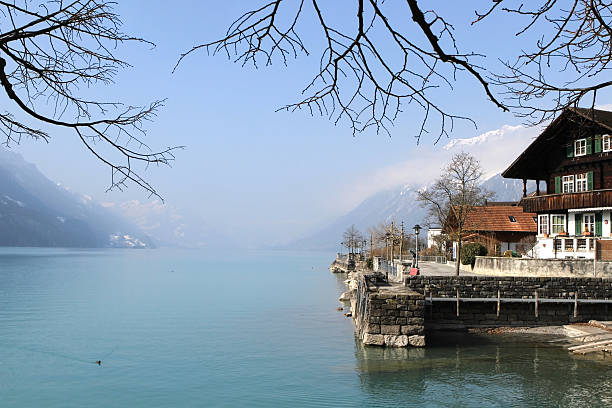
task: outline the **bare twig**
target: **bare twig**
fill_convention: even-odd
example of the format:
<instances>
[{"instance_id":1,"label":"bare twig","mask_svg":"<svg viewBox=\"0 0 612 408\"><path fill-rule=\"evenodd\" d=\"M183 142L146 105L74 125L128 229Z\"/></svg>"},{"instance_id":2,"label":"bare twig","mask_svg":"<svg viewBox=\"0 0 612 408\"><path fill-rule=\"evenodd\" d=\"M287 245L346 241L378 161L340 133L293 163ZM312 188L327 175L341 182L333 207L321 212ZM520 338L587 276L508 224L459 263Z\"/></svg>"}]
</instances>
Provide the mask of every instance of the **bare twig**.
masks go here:
<instances>
[{"instance_id":1,"label":"bare twig","mask_svg":"<svg viewBox=\"0 0 612 408\"><path fill-rule=\"evenodd\" d=\"M34 2L27 0L0 1L0 14L3 19L0 35L0 84L4 92L21 114L41 122L47 126L71 129L92 154L111 168L111 189L123 189L131 181L152 195L161 198L153 186L139 175L137 163L163 165L170 165L174 158L175 147L153 152L142 139L146 134L143 125L155 116L164 101L157 101L144 108L80 97L77 93L81 87L112 83L117 70L130 66L113 53L118 44L129 42L152 44L144 39L127 35L121 31L121 20L113 10L114 2L102 0L54 0ZM49 131L29 126L9 112L0 114L0 130L5 137L4 144L20 143L24 136L50 141ZM102 151L108 146L120 159L112 158Z\"/></svg>"}]
</instances>

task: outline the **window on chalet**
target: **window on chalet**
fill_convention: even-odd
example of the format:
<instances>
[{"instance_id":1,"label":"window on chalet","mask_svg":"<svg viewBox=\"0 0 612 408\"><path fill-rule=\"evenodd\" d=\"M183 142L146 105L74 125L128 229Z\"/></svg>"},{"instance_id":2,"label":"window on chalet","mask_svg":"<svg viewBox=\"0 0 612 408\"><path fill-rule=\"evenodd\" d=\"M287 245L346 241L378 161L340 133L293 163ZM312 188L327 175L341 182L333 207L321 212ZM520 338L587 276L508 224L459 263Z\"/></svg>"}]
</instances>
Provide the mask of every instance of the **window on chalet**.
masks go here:
<instances>
[{"instance_id":1,"label":"window on chalet","mask_svg":"<svg viewBox=\"0 0 612 408\"><path fill-rule=\"evenodd\" d=\"M579 139L574 142L574 156L582 156L587 154L587 140L585 139Z\"/></svg>"},{"instance_id":2,"label":"window on chalet","mask_svg":"<svg viewBox=\"0 0 612 408\"><path fill-rule=\"evenodd\" d=\"M565 215L551 215L551 230L552 234L558 234L564 231L565 231Z\"/></svg>"},{"instance_id":3,"label":"window on chalet","mask_svg":"<svg viewBox=\"0 0 612 408\"><path fill-rule=\"evenodd\" d=\"M565 193L570 193L574 192L574 175L570 175L566 176L563 176L562 185L562 192Z\"/></svg>"},{"instance_id":4,"label":"window on chalet","mask_svg":"<svg viewBox=\"0 0 612 408\"><path fill-rule=\"evenodd\" d=\"M583 173L581 174L577 174L576 177L576 190L577 192L581 192L588 191L588 175L587 173Z\"/></svg>"},{"instance_id":5,"label":"window on chalet","mask_svg":"<svg viewBox=\"0 0 612 408\"><path fill-rule=\"evenodd\" d=\"M555 186L554 190L555 194L579 192L592 191L594 188L594 175L592 171L587 172L574 175L558 176L554 177Z\"/></svg>"},{"instance_id":6,"label":"window on chalet","mask_svg":"<svg viewBox=\"0 0 612 408\"><path fill-rule=\"evenodd\" d=\"M542 235L543 234L549 234L549 218L547 214L543 214L545 215L539 215L538 218L538 234Z\"/></svg>"},{"instance_id":7,"label":"window on chalet","mask_svg":"<svg viewBox=\"0 0 612 408\"><path fill-rule=\"evenodd\" d=\"M593 234L595 233L595 215L593 214L584 214L583 217L583 224L584 232L589 232Z\"/></svg>"},{"instance_id":8,"label":"window on chalet","mask_svg":"<svg viewBox=\"0 0 612 408\"><path fill-rule=\"evenodd\" d=\"M607 152L612 151L611 138L612 137L608 134L606 134L602 136L602 148L603 152Z\"/></svg>"}]
</instances>

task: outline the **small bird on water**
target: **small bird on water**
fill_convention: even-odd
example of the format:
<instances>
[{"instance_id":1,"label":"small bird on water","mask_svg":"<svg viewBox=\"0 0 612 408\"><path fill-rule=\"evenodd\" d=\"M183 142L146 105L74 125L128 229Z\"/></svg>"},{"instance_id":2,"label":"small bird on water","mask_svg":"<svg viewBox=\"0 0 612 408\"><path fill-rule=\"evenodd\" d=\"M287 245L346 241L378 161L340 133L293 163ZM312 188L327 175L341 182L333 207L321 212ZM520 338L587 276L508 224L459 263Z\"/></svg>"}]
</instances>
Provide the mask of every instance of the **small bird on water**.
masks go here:
<instances>
[{"instance_id":1,"label":"small bird on water","mask_svg":"<svg viewBox=\"0 0 612 408\"><path fill-rule=\"evenodd\" d=\"M101 360L97 360L96 362L95 360L95 364L99 365L100 367L101 365Z\"/></svg>"}]
</instances>

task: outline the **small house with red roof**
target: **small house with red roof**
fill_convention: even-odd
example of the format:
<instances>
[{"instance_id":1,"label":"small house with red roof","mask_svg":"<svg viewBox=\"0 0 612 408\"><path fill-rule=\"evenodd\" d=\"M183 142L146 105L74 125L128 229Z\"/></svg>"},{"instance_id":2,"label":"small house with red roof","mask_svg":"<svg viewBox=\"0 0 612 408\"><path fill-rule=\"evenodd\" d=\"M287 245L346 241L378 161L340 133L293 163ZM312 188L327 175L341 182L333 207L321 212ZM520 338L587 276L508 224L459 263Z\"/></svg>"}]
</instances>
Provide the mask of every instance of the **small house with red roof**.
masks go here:
<instances>
[{"instance_id":1,"label":"small house with red roof","mask_svg":"<svg viewBox=\"0 0 612 408\"><path fill-rule=\"evenodd\" d=\"M463 243L474 242L480 243L486 247L490 256L500 255L509 250L523 253L533 247L537 230L536 214L524 212L522 207L515 203L503 202L490 202L483 206L472 207L466 217L463 229Z\"/></svg>"}]
</instances>

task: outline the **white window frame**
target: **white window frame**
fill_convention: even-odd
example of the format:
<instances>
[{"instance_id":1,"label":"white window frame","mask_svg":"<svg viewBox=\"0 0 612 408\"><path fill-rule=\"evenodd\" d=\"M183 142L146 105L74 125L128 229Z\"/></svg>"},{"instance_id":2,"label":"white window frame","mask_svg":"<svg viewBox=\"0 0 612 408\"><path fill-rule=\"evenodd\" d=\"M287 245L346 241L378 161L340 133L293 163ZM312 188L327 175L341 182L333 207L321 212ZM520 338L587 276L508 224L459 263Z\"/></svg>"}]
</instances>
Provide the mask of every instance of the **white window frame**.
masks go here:
<instances>
[{"instance_id":1,"label":"white window frame","mask_svg":"<svg viewBox=\"0 0 612 408\"><path fill-rule=\"evenodd\" d=\"M581 173L575 175L575 191L578 192L583 192L588 191L588 177L587 173Z\"/></svg>"},{"instance_id":2,"label":"white window frame","mask_svg":"<svg viewBox=\"0 0 612 408\"><path fill-rule=\"evenodd\" d=\"M603 152L607 152L612 151L612 149L611 136L608 134L604 134L602 137L602 150Z\"/></svg>"},{"instance_id":3,"label":"white window frame","mask_svg":"<svg viewBox=\"0 0 612 408\"><path fill-rule=\"evenodd\" d=\"M562 177L562 192L565 193L573 193L575 189L574 180L574 175L568 175Z\"/></svg>"},{"instance_id":4,"label":"white window frame","mask_svg":"<svg viewBox=\"0 0 612 408\"><path fill-rule=\"evenodd\" d=\"M574 156L582 156L586 155L587 149L587 140L586 138L584 139L579 139L574 141Z\"/></svg>"},{"instance_id":5,"label":"white window frame","mask_svg":"<svg viewBox=\"0 0 612 408\"><path fill-rule=\"evenodd\" d=\"M538 215L538 234L542 235L551 233L550 232L549 225L549 218L548 214L544 214L542 215Z\"/></svg>"},{"instance_id":6,"label":"white window frame","mask_svg":"<svg viewBox=\"0 0 612 408\"><path fill-rule=\"evenodd\" d=\"M595 232L595 214L593 213L585 213L587 214L583 214L582 225L582 227L583 231L587 231L593 234L594 236ZM589 222L587 224L587 217L589 218ZM588 224L589 228L587 230L587 226Z\"/></svg>"},{"instance_id":7,"label":"white window frame","mask_svg":"<svg viewBox=\"0 0 612 408\"><path fill-rule=\"evenodd\" d=\"M552 234L556 235L562 232L562 231L566 231L566 215L564 214L551 214L550 219L550 229ZM555 224L556 219L554 218L559 217L562 221L560 222L556 222Z\"/></svg>"}]
</instances>

